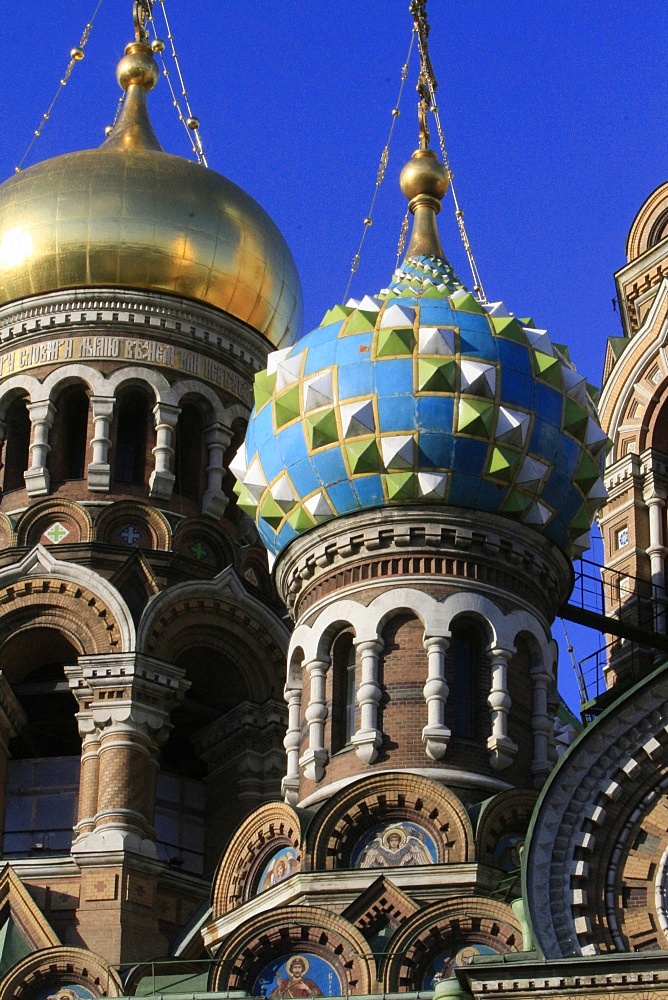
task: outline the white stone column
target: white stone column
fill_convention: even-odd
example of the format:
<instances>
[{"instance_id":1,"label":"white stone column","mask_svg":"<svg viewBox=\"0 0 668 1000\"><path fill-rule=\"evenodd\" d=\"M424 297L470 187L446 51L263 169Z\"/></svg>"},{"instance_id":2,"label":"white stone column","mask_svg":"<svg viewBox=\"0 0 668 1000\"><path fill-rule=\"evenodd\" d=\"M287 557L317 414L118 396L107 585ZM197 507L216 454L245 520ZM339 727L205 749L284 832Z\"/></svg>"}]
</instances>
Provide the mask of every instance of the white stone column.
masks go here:
<instances>
[{"instance_id":1,"label":"white stone column","mask_svg":"<svg viewBox=\"0 0 668 1000\"><path fill-rule=\"evenodd\" d=\"M49 436L56 414L56 408L50 400L27 403L32 426L30 449L30 466L24 474L25 483L29 496L33 497L48 494L50 489L50 474L46 466L48 455L51 449L49 442Z\"/></svg>"},{"instance_id":2,"label":"white stone column","mask_svg":"<svg viewBox=\"0 0 668 1000\"><path fill-rule=\"evenodd\" d=\"M531 668L531 677L533 684L533 701L532 728L534 740L534 753L532 765L532 772L534 776L534 787L541 787L551 770L551 743L554 733L554 723L549 708L554 680L551 672L542 661Z\"/></svg>"},{"instance_id":3,"label":"white stone column","mask_svg":"<svg viewBox=\"0 0 668 1000\"><path fill-rule=\"evenodd\" d=\"M215 517L222 517L229 500L222 491L223 476L225 472L224 463L224 454L232 439L232 431L219 423L215 423L208 426L205 430L205 442L207 450L207 486L202 498L202 512Z\"/></svg>"},{"instance_id":4,"label":"white stone column","mask_svg":"<svg viewBox=\"0 0 668 1000\"><path fill-rule=\"evenodd\" d=\"M299 752L301 740L301 688L286 688L284 694L288 707L288 725L284 742L287 758L287 767L286 774L282 781L282 791L285 801L292 806L296 805L299 799Z\"/></svg>"},{"instance_id":5,"label":"white stone column","mask_svg":"<svg viewBox=\"0 0 668 1000\"><path fill-rule=\"evenodd\" d=\"M379 683L379 657L383 647L382 639L367 640L355 641L355 648L359 651L361 666L361 683L357 692L357 701L360 707L360 727L351 740L358 756L367 765L373 763L378 758L378 751L382 744L382 733L378 727L379 711L382 699L382 689Z\"/></svg>"},{"instance_id":6,"label":"white stone column","mask_svg":"<svg viewBox=\"0 0 668 1000\"><path fill-rule=\"evenodd\" d=\"M326 675L330 662L329 658L313 659L306 666L310 679L310 690L309 701L305 714L305 718L308 724L309 734L309 746L299 762L307 779L318 783L324 776L328 757L328 753L324 745L324 733L325 723L328 716L325 687Z\"/></svg>"},{"instance_id":7,"label":"white stone column","mask_svg":"<svg viewBox=\"0 0 668 1000\"><path fill-rule=\"evenodd\" d=\"M663 634L666 630L666 614L665 573L664 564L666 549L664 545L663 514L666 499L653 487L650 492L643 496L648 509L649 519L649 537L650 543L646 551L650 559L654 612L654 627L657 632Z\"/></svg>"},{"instance_id":8,"label":"white stone column","mask_svg":"<svg viewBox=\"0 0 668 1000\"><path fill-rule=\"evenodd\" d=\"M450 640L440 636L430 636L423 641L428 657L428 676L423 692L427 706L427 724L422 731L422 740L425 745L426 755L435 760L440 760L445 755L450 737L451 731L445 724L445 711L449 690L445 677L445 656Z\"/></svg>"},{"instance_id":9,"label":"white stone column","mask_svg":"<svg viewBox=\"0 0 668 1000\"><path fill-rule=\"evenodd\" d=\"M115 401L113 397L92 396L91 401L94 426L94 435L92 440L93 458L87 469L88 481L88 487L89 491L109 492L111 472L108 457L111 444L110 427L114 409Z\"/></svg>"},{"instance_id":10,"label":"white stone column","mask_svg":"<svg viewBox=\"0 0 668 1000\"><path fill-rule=\"evenodd\" d=\"M491 668L491 687L488 701L491 717L491 734L487 741L487 745L490 752L490 764L497 770L503 770L512 764L518 748L508 735L508 716L511 706L511 700L508 690L507 671L513 650L490 646L487 653Z\"/></svg>"},{"instance_id":11,"label":"white stone column","mask_svg":"<svg viewBox=\"0 0 668 1000\"><path fill-rule=\"evenodd\" d=\"M171 496L175 480L175 476L170 467L174 453L173 443L173 435L177 424L180 408L174 405L158 402L153 409L155 419L156 437L156 445L153 449L155 465L149 481L149 496L156 499L169 500Z\"/></svg>"}]
</instances>

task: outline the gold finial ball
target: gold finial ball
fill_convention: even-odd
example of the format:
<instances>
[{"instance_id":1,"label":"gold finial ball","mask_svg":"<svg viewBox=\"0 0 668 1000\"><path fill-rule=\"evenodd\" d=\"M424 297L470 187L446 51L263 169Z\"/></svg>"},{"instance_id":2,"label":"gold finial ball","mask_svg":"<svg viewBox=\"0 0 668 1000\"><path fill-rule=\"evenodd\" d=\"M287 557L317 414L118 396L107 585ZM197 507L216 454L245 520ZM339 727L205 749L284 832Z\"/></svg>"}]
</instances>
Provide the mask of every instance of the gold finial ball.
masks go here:
<instances>
[{"instance_id":1,"label":"gold finial ball","mask_svg":"<svg viewBox=\"0 0 668 1000\"><path fill-rule=\"evenodd\" d=\"M78 47L71 48L70 56L72 60L77 61L81 61L84 57L84 52L82 48Z\"/></svg>"},{"instance_id":2,"label":"gold finial ball","mask_svg":"<svg viewBox=\"0 0 668 1000\"><path fill-rule=\"evenodd\" d=\"M186 124L189 129L195 131L200 128L200 120L196 117L193 116L186 119Z\"/></svg>"},{"instance_id":3,"label":"gold finial ball","mask_svg":"<svg viewBox=\"0 0 668 1000\"><path fill-rule=\"evenodd\" d=\"M149 91L155 86L159 78L159 70L154 58L150 47L140 42L133 42L126 47L124 56L119 63L117 69L117 79L120 86L126 92L131 85L138 85Z\"/></svg>"},{"instance_id":4,"label":"gold finial ball","mask_svg":"<svg viewBox=\"0 0 668 1000\"><path fill-rule=\"evenodd\" d=\"M400 184L402 192L409 201L420 195L428 195L439 200L443 198L449 186L449 175L447 169L438 159L435 152L430 149L420 149L415 152L410 160L403 168L400 175Z\"/></svg>"},{"instance_id":5,"label":"gold finial ball","mask_svg":"<svg viewBox=\"0 0 668 1000\"><path fill-rule=\"evenodd\" d=\"M165 42L159 38L154 38L151 43L151 48L154 53L160 53L164 51L165 47Z\"/></svg>"},{"instance_id":6,"label":"gold finial ball","mask_svg":"<svg viewBox=\"0 0 668 1000\"><path fill-rule=\"evenodd\" d=\"M107 138L110 136L113 131L113 125L107 125L104 130L104 133Z\"/></svg>"}]
</instances>

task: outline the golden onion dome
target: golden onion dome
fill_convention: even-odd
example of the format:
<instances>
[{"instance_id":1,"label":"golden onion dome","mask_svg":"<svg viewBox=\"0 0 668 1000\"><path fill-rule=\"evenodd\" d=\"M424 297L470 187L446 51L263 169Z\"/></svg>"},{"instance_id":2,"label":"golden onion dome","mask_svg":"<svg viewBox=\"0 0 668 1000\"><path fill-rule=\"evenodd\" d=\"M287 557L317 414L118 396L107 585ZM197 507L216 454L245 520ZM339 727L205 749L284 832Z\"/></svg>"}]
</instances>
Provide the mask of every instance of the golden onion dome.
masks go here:
<instances>
[{"instance_id":1,"label":"golden onion dome","mask_svg":"<svg viewBox=\"0 0 668 1000\"><path fill-rule=\"evenodd\" d=\"M301 285L294 261L281 232L257 202L234 183L202 165L164 152L152 129L146 109L146 94L159 79L151 48L143 40L128 44L116 75L126 94L123 111L109 138L100 148L70 153L33 165L0 185L0 304L61 289L88 287L114 287L164 292L194 299L224 311L261 332L275 347L286 347L299 335L301 320Z\"/></svg>"}]
</instances>

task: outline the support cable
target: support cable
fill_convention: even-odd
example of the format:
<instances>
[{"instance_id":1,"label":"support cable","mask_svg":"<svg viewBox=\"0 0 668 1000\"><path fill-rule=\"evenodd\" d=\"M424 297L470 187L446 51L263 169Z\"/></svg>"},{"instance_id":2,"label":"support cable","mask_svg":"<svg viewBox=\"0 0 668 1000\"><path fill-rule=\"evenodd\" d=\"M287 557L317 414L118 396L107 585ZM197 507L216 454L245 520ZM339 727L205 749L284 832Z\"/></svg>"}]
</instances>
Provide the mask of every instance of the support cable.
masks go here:
<instances>
[{"instance_id":1,"label":"support cable","mask_svg":"<svg viewBox=\"0 0 668 1000\"><path fill-rule=\"evenodd\" d=\"M181 104L173 85L170 72L167 68L163 54L164 44L157 36L157 32L153 14L150 19L156 36L152 44L153 51L159 55L162 68L162 72L166 79L171 93L173 104L177 111L179 119L185 128L192 150L196 158L201 165L208 167L199 130L200 126L199 120L192 111L172 33L166 10L165 0L154 0L154 4L161 7L171 53L179 83L181 96L185 105L185 115L182 110Z\"/></svg>"},{"instance_id":2,"label":"support cable","mask_svg":"<svg viewBox=\"0 0 668 1000\"><path fill-rule=\"evenodd\" d=\"M460 235L469 263L473 279L473 289L479 300L484 303L488 302L480 274L466 229L464 221L464 213L460 206L455 192L453 176L446 147L444 133L436 100L437 83L429 55L427 40L430 28L426 15L426 0L412 0L409 9L414 18L415 32L417 34L421 65L420 81L417 86L422 98L421 87L426 86L430 103L430 110L435 119L439 140L439 145L443 163L448 172L455 210L455 215ZM426 136L428 142L428 130Z\"/></svg>"},{"instance_id":3,"label":"support cable","mask_svg":"<svg viewBox=\"0 0 668 1000\"><path fill-rule=\"evenodd\" d=\"M15 168L16 173L21 171L37 139L41 137L44 128L49 120L60 95L69 80L76 63L84 58L84 51L93 27L93 24L102 4L103 0L98 0L92 16L86 25L81 36L78 46L73 47L70 52L70 60L53 98L46 111L42 116L41 120L19 163Z\"/></svg>"},{"instance_id":4,"label":"support cable","mask_svg":"<svg viewBox=\"0 0 668 1000\"><path fill-rule=\"evenodd\" d=\"M386 144L381 153L374 191L368 213L363 222L363 230L357 251L352 260L349 278L342 301L347 302L353 277L359 266L362 250L367 233L373 222L373 213L380 186L385 176L389 160L390 146L396 123L400 113L400 106L405 83L407 79L415 32L412 32L411 39L407 56L401 71L401 80L397 100L391 112L392 119ZM402 252L409 220L406 215L405 226L402 225L402 236L400 234L398 256Z\"/></svg>"}]
</instances>

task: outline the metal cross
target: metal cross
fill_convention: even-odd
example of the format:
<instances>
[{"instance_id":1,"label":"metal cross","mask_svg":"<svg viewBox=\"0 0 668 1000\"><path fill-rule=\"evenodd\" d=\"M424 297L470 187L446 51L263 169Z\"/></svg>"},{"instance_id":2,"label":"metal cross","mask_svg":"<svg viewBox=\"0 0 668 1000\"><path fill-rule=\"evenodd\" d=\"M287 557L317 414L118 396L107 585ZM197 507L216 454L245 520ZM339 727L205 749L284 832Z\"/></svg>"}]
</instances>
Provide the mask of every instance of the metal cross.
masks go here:
<instances>
[{"instance_id":1,"label":"metal cross","mask_svg":"<svg viewBox=\"0 0 668 1000\"><path fill-rule=\"evenodd\" d=\"M138 42L146 43L148 39L148 34L146 30L146 23L152 16L152 6L153 0L135 0L133 12L135 29L135 37Z\"/></svg>"},{"instance_id":2,"label":"metal cross","mask_svg":"<svg viewBox=\"0 0 668 1000\"><path fill-rule=\"evenodd\" d=\"M192 552L196 559L200 560L205 559L208 554L207 550L200 541L196 541L190 548Z\"/></svg>"},{"instance_id":3,"label":"metal cross","mask_svg":"<svg viewBox=\"0 0 668 1000\"><path fill-rule=\"evenodd\" d=\"M137 543L141 537L141 533L133 524L129 524L119 533L120 537L129 545L133 545Z\"/></svg>"}]
</instances>

